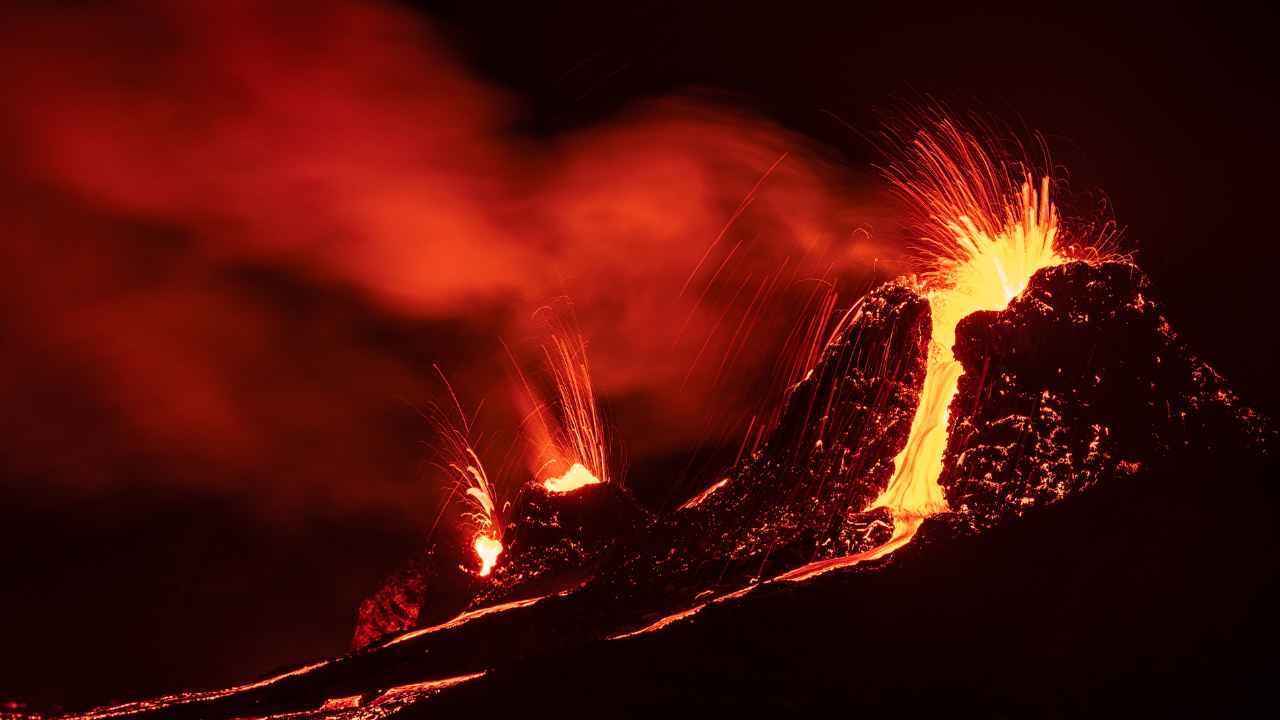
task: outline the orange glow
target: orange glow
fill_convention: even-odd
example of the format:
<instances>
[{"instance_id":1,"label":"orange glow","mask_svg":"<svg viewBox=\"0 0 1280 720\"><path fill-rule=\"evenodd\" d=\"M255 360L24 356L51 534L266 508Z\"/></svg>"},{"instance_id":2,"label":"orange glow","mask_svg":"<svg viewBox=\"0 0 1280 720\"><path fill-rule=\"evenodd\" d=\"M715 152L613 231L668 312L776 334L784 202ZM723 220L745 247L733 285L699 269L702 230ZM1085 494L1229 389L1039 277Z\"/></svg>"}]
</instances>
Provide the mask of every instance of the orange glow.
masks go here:
<instances>
[{"instance_id":1,"label":"orange glow","mask_svg":"<svg viewBox=\"0 0 1280 720\"><path fill-rule=\"evenodd\" d=\"M561 424L560 445L561 457L572 460L572 464L562 477L568 486L571 475L579 481L587 479L597 482L608 482L607 453L603 424L594 393L585 340L580 333L562 328L554 332L548 345L544 346L544 353L553 379L559 407Z\"/></svg>"},{"instance_id":2,"label":"orange glow","mask_svg":"<svg viewBox=\"0 0 1280 720\"><path fill-rule=\"evenodd\" d=\"M483 677L487 671L481 671L475 673L393 687L387 690L369 704L374 707L390 704L405 703L425 697L451 687ZM384 717L384 713L376 713L370 717Z\"/></svg>"},{"instance_id":3,"label":"orange glow","mask_svg":"<svg viewBox=\"0 0 1280 720\"><path fill-rule=\"evenodd\" d=\"M564 474L558 477L551 477L546 479L543 484L544 488L551 492L562 493L570 492L587 485L598 484L602 481L596 477L584 466L580 463L574 463Z\"/></svg>"},{"instance_id":4,"label":"orange glow","mask_svg":"<svg viewBox=\"0 0 1280 720\"><path fill-rule=\"evenodd\" d=\"M488 576L496 563L498 557L503 551L503 546L500 541L487 535L478 535L475 539L473 545L475 552L482 562L482 566L478 574L482 577Z\"/></svg>"},{"instance_id":5,"label":"orange glow","mask_svg":"<svg viewBox=\"0 0 1280 720\"><path fill-rule=\"evenodd\" d=\"M354 708L359 707L361 698L360 695L342 697L327 699L320 707L321 710L332 710Z\"/></svg>"},{"instance_id":6,"label":"orange glow","mask_svg":"<svg viewBox=\"0 0 1280 720\"><path fill-rule=\"evenodd\" d=\"M608 640L620 640L656 631L674 623L684 620L697 614L710 605L717 604L744 596L756 588L755 584L740 589L717 597L684 610L666 616L640 629L611 636Z\"/></svg>"},{"instance_id":7,"label":"orange glow","mask_svg":"<svg viewBox=\"0 0 1280 720\"><path fill-rule=\"evenodd\" d=\"M328 659L293 669L277 675L258 681L213 691L185 692L148 700L131 702L94 709L80 714L65 716L73 720L103 720L114 717L144 713L184 705L209 701L270 686L288 678L303 675L330 664Z\"/></svg>"},{"instance_id":8,"label":"orange glow","mask_svg":"<svg viewBox=\"0 0 1280 720\"><path fill-rule=\"evenodd\" d=\"M498 517L494 499L493 487L478 457L471 448L467 447L465 451L466 455L474 463L463 466L459 464L450 464L450 468L455 474L460 484L466 483L465 496L473 509L462 513L463 520L476 527L476 533L473 543L473 547L482 564L478 574L483 577L489 575L503 549L501 541L502 531L502 523Z\"/></svg>"},{"instance_id":9,"label":"orange glow","mask_svg":"<svg viewBox=\"0 0 1280 720\"><path fill-rule=\"evenodd\" d=\"M479 456L471 444L471 424L451 386L437 366L437 371L450 395L456 415L456 420L444 414L439 407L434 407L430 417L441 440L436 450L442 455L440 464L454 483L453 497L460 489L467 508L460 513L462 522L474 530L473 547L481 565L478 574L483 577L489 575L503 549L501 541L503 529L502 510L497 504L497 495Z\"/></svg>"},{"instance_id":10,"label":"orange glow","mask_svg":"<svg viewBox=\"0 0 1280 720\"><path fill-rule=\"evenodd\" d=\"M679 509L684 510L698 505L724 486L729 482L729 478L723 478L681 505Z\"/></svg>"},{"instance_id":11,"label":"orange glow","mask_svg":"<svg viewBox=\"0 0 1280 720\"><path fill-rule=\"evenodd\" d=\"M924 518L918 515L899 518L895 515L895 533L886 543L865 552L841 557L818 561L799 567L773 578L774 581L800 582L834 570L883 557L895 551L910 542Z\"/></svg>"},{"instance_id":12,"label":"orange glow","mask_svg":"<svg viewBox=\"0 0 1280 720\"><path fill-rule=\"evenodd\" d=\"M483 468L473 450L467 448L466 453L475 463L464 466L453 464L449 466L458 478L457 483L466 483L465 495L473 509L462 512L463 520L477 528L476 536L473 541L473 547L481 563L479 576L488 576L503 548L501 541L502 524L497 518L492 487Z\"/></svg>"},{"instance_id":13,"label":"orange glow","mask_svg":"<svg viewBox=\"0 0 1280 720\"><path fill-rule=\"evenodd\" d=\"M453 629L464 625L474 620L490 615L531 606L543 600L547 595L531 598L523 599L463 612L452 619L436 625L411 631L387 641L378 647L387 647L415 639L415 638L441 631Z\"/></svg>"},{"instance_id":14,"label":"orange glow","mask_svg":"<svg viewBox=\"0 0 1280 720\"><path fill-rule=\"evenodd\" d=\"M895 473L889 485L871 506L891 509L895 519L895 535L884 547L899 548L911 539L923 518L946 509L947 503L938 482L947 440L949 410L962 370L953 353L957 323L973 312L1002 310L1022 291L1036 271L1065 261L1054 248L1059 228L1057 211L1050 199L1050 179L1043 178L1037 190L1025 174L1019 190L1010 189L1009 169L993 161L976 137L961 130L950 120L941 120L935 129L920 131L907 149L907 166L889 169L897 189L927 216L925 244L932 255L932 270L923 277L922 289L932 309L932 331L925 382L906 445L895 459ZM882 556L878 547L869 556Z\"/></svg>"},{"instance_id":15,"label":"orange glow","mask_svg":"<svg viewBox=\"0 0 1280 720\"><path fill-rule=\"evenodd\" d=\"M605 437L604 424L595 395L585 341L571 313L565 319L547 306L538 312L547 314L551 337L542 347L545 364L555 397L554 403L539 402L539 394L521 372L525 395L533 407L525 426L532 453L534 476L542 478L542 487L551 492L569 492L587 485L609 482L608 446ZM556 412L546 412L553 406Z\"/></svg>"},{"instance_id":16,"label":"orange glow","mask_svg":"<svg viewBox=\"0 0 1280 720\"><path fill-rule=\"evenodd\" d=\"M909 543L927 517L948 508L939 480L947 441L949 411L963 369L952 353L958 321L977 311L1004 309L1026 286L1034 272L1066 261L1054 247L1059 233L1058 214L1050 199L1050 182L1046 176L1036 188L1025 174L1019 188L1009 181L1009 169L993 160L978 139L944 118L933 129L921 129L905 149L905 164L889 168L889 176L899 191L924 215L925 242L930 270L918 280L919 290L929 299L932 313L931 339L924 386L905 447L895 458L895 471L885 491L866 509L885 507L891 511L895 525L894 535L884 544L861 553L814 562L779 575L768 582L801 582L828 572L887 556ZM709 605L746 594L759 585L753 585L661 618L642 629L611 637L620 639L654 631L695 615ZM827 344L834 340L860 308L859 302L838 321ZM724 485L724 479L684 504L693 507Z\"/></svg>"}]
</instances>

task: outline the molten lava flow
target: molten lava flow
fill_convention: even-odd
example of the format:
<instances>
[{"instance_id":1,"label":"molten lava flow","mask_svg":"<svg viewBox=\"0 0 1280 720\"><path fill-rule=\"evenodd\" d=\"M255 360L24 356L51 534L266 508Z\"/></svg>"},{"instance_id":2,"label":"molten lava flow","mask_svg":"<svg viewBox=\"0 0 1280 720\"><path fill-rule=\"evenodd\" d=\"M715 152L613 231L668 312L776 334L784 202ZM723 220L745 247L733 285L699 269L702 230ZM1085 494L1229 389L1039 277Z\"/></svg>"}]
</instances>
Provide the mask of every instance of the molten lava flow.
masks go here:
<instances>
[{"instance_id":1,"label":"molten lava flow","mask_svg":"<svg viewBox=\"0 0 1280 720\"><path fill-rule=\"evenodd\" d=\"M580 463L574 463L564 474L558 477L550 477L545 480L543 485L548 491L560 493L570 492L587 485L597 484L601 481Z\"/></svg>"},{"instance_id":2,"label":"molten lava flow","mask_svg":"<svg viewBox=\"0 0 1280 720\"><path fill-rule=\"evenodd\" d=\"M488 535L477 535L472 546L483 564L478 574L482 577L488 576L497 561L498 556L503 552L503 545L499 540Z\"/></svg>"},{"instance_id":3,"label":"molten lava flow","mask_svg":"<svg viewBox=\"0 0 1280 720\"><path fill-rule=\"evenodd\" d=\"M299 667L271 677L253 682L219 690L187 692L141 701L136 701L94 709L81 714L64 716L70 720L104 720L115 717L149 713L178 706L210 701L270 686L287 679L307 674L331 664L332 660L324 660Z\"/></svg>"},{"instance_id":4,"label":"molten lava flow","mask_svg":"<svg viewBox=\"0 0 1280 720\"><path fill-rule=\"evenodd\" d=\"M338 710L359 707L362 695L353 695L327 699L321 706L319 710Z\"/></svg>"},{"instance_id":5,"label":"molten lava flow","mask_svg":"<svg viewBox=\"0 0 1280 720\"><path fill-rule=\"evenodd\" d=\"M1027 177L1017 192L1009 192L1004 167L998 169L977 140L946 119L933 131L921 131L908 149L908 168L889 172L900 191L927 214L932 232L927 242L934 255L932 271L925 277L922 288L932 309L932 332L925 382L906 446L895 458L895 475L873 506L890 508L895 518L895 537L887 544L898 548L912 537L925 517L947 508L939 481L946 444L949 409L962 371L952 352L958 322L975 311L1003 309L1024 289L1034 272L1064 261L1054 248L1059 218L1049 196L1049 178L1043 178L1037 192Z\"/></svg>"},{"instance_id":6,"label":"molten lava flow","mask_svg":"<svg viewBox=\"0 0 1280 720\"><path fill-rule=\"evenodd\" d=\"M907 167L890 168L890 177L901 192L926 215L931 269L920 284L932 310L931 340L924 384L906 445L895 458L895 472L885 491L866 509L888 508L894 517L894 534L887 542L861 553L813 562L775 577L772 581L800 582L829 571L886 556L909 543L926 517L948 508L939 480L946 446L949 409L963 369L952 352L958 321L979 310L1003 310L1026 286L1034 272L1066 260L1054 248L1058 233L1058 215L1050 199L1048 177L1036 189L1027 177L1016 190L1010 187L1004 167L995 164L977 139L945 119L933 130L921 130L906 152ZM614 637L618 639L652 631L692 616L711 603L737 597L756 586L751 586L665 617L640 630ZM836 324L835 338L858 309L857 304Z\"/></svg>"},{"instance_id":7,"label":"molten lava flow","mask_svg":"<svg viewBox=\"0 0 1280 720\"><path fill-rule=\"evenodd\" d=\"M380 706L419 699L442 690L483 677L488 671L482 671L463 675L403 685L389 688L371 702L371 706ZM370 714L370 717L386 717L383 713Z\"/></svg>"},{"instance_id":8,"label":"molten lava flow","mask_svg":"<svg viewBox=\"0 0 1280 720\"><path fill-rule=\"evenodd\" d=\"M528 607L540 602L550 596L538 596L480 608L464 612L445 622L411 631L393 638L384 643L379 647L387 647L413 640L419 637L442 631L451 630L481 618L509 611ZM559 594L563 595L570 591L566 591Z\"/></svg>"},{"instance_id":9,"label":"molten lava flow","mask_svg":"<svg viewBox=\"0 0 1280 720\"><path fill-rule=\"evenodd\" d=\"M729 483L729 478L723 478L693 497L680 506L679 509L683 510L697 506L724 486Z\"/></svg>"},{"instance_id":10,"label":"molten lava flow","mask_svg":"<svg viewBox=\"0 0 1280 720\"><path fill-rule=\"evenodd\" d=\"M669 625L686 619L695 615L709 606L742 597L753 591L757 586L752 584L735 591L719 596L682 611L664 617L640 629L610 636L608 640L621 640L653 632Z\"/></svg>"}]
</instances>

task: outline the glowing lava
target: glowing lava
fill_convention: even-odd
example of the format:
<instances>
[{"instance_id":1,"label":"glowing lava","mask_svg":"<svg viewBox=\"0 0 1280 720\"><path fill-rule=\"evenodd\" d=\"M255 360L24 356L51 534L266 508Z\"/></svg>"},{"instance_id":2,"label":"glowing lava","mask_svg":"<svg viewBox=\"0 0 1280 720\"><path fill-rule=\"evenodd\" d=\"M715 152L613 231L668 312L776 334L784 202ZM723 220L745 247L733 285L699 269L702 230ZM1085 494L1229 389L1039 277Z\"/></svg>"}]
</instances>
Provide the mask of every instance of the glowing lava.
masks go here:
<instances>
[{"instance_id":1,"label":"glowing lava","mask_svg":"<svg viewBox=\"0 0 1280 720\"><path fill-rule=\"evenodd\" d=\"M453 480L453 491L449 498L457 496L459 489L467 508L460 513L462 522L474 530L473 548L481 564L478 574L483 577L489 575L503 550L502 535L506 506L498 507L496 490L471 442L471 425L455 393L442 372L436 367L449 393L457 418L448 416L438 407L434 407L430 418L436 427L440 442L437 448L442 457L441 467Z\"/></svg>"},{"instance_id":2,"label":"glowing lava","mask_svg":"<svg viewBox=\"0 0 1280 720\"><path fill-rule=\"evenodd\" d=\"M1058 215L1050 199L1048 177L1036 189L1025 175L1020 188L1010 182L1006 167L993 161L984 146L949 120L941 120L933 130L921 130L906 149L904 166L889 168L890 178L907 199L923 212L931 268L918 285L931 304L932 319L931 340L924 384L906 445L895 458L895 472L885 491L867 509L887 507L894 517L894 534L888 541L865 552L813 562L777 576L768 582L801 582L830 571L883 557L909 544L926 517L948 508L939 480L947 441L949 410L963 368L952 353L957 324L966 316L981 310L1001 310L1024 290L1034 272L1066 261L1054 248L1058 233ZM696 614L710 604L741 596L758 585L753 585L665 617L641 629L613 637L619 639L653 631ZM837 325L835 337L859 308L856 304ZM723 485L721 481L685 505L695 504Z\"/></svg>"},{"instance_id":3,"label":"glowing lava","mask_svg":"<svg viewBox=\"0 0 1280 720\"><path fill-rule=\"evenodd\" d=\"M1025 175L1019 190L1011 192L1006 168L996 165L975 138L945 120L933 132L921 131L908 149L908 167L889 171L898 189L927 216L930 233L926 240L933 255L933 270L923 278L922 290L932 306L932 331L925 382L906 446L895 458L895 475L872 507L890 508L895 518L895 536L886 546L899 547L912 537L924 518L947 508L939 481L947 439L949 410L962 370L952 352L958 322L975 311L1003 309L1024 290L1034 272L1065 261L1054 249L1059 217L1049 197L1049 178L1043 178L1037 191Z\"/></svg>"},{"instance_id":4,"label":"glowing lava","mask_svg":"<svg viewBox=\"0 0 1280 720\"><path fill-rule=\"evenodd\" d=\"M564 474L558 477L548 477L543 484L544 488L551 492L562 493L570 492L587 485L598 484L602 481L581 463L574 463Z\"/></svg>"},{"instance_id":5,"label":"glowing lava","mask_svg":"<svg viewBox=\"0 0 1280 720\"><path fill-rule=\"evenodd\" d=\"M488 576L497 561L498 556L504 551L501 541L491 536L482 534L475 537L473 548L483 564L478 574L482 577Z\"/></svg>"},{"instance_id":6,"label":"glowing lava","mask_svg":"<svg viewBox=\"0 0 1280 720\"><path fill-rule=\"evenodd\" d=\"M459 478L459 482L468 483L464 494L474 509L462 514L464 519L476 528L476 534L473 541L473 548L481 562L479 575L483 577L489 575L503 549L501 538L502 523L498 517L494 499L493 487L475 453L468 447L465 453L475 462L464 467L456 464L450 466Z\"/></svg>"},{"instance_id":7,"label":"glowing lava","mask_svg":"<svg viewBox=\"0 0 1280 720\"><path fill-rule=\"evenodd\" d=\"M553 334L549 344L544 347L544 354L554 382L560 413L561 426L556 443L561 458L571 459L570 467L560 478L558 491L567 491L583 485L608 481L607 449L602 418L594 394L585 340L575 326L568 325ZM553 489L548 479L547 488Z\"/></svg>"},{"instance_id":8,"label":"glowing lava","mask_svg":"<svg viewBox=\"0 0 1280 720\"><path fill-rule=\"evenodd\" d=\"M683 510L697 506L724 486L729 482L729 478L723 478L681 505L679 509Z\"/></svg>"},{"instance_id":9,"label":"glowing lava","mask_svg":"<svg viewBox=\"0 0 1280 720\"><path fill-rule=\"evenodd\" d=\"M587 486L611 481L607 446L603 419L594 393L585 340L570 315L566 318L558 317L550 307L538 311L545 314L550 328L550 339L541 347L555 397L555 402L540 402L539 395L521 372L525 393L534 408L525 429L532 449L534 478L543 478L542 485L548 492L565 493Z\"/></svg>"}]
</instances>

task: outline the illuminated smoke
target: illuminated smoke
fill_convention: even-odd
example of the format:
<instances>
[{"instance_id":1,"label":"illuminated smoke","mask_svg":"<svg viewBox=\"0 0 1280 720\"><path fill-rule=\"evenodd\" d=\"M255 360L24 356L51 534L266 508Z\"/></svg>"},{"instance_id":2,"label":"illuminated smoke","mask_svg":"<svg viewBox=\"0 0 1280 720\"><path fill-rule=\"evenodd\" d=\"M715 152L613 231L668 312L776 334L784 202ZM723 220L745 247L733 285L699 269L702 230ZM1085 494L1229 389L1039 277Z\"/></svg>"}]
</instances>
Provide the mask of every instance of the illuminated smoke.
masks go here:
<instances>
[{"instance_id":1,"label":"illuminated smoke","mask_svg":"<svg viewBox=\"0 0 1280 720\"><path fill-rule=\"evenodd\" d=\"M31 455L10 460L16 475L105 484L136 476L242 494L264 509L324 505L346 512L402 511L415 438L388 432L389 409L423 405L434 393L417 353L383 339L433 332L432 322L475 328L446 362L464 396L477 397L501 382L496 339L527 336L530 310L568 292L576 303L581 332L592 341L592 387L636 458L681 452L706 440L709 422L750 417L792 310L809 295L795 280L831 272L866 276L875 258L883 268L894 254L860 229L885 215L801 140L770 124L701 103L669 99L636 104L597 125L534 141L513 131L523 112L515 99L471 77L419 16L392 4L321 0L300 12L285 3L29 4L11 11L0 31L0 148L6 160L0 182L17 220L2 253L5 329L32 358L9 357L0 397L37 414L14 426ZM73 457L62 433L71 405L38 401L28 389L37 375L99 407ZM149 473L131 472L136 457L147 458Z\"/></svg>"}]
</instances>

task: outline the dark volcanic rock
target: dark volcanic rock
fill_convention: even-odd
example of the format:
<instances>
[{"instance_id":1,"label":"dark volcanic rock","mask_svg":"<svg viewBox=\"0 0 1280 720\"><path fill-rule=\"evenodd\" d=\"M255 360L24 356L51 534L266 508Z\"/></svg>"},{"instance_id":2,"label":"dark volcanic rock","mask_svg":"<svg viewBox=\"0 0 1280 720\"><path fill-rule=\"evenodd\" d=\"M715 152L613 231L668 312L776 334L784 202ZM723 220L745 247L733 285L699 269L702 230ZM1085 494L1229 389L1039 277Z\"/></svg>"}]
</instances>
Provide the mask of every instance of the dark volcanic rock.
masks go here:
<instances>
[{"instance_id":1,"label":"dark volcanic rock","mask_svg":"<svg viewBox=\"0 0 1280 720\"><path fill-rule=\"evenodd\" d=\"M524 486L503 536L504 551L489 577L478 576L478 561L470 545L455 534L444 533L384 581L377 591L360 605L352 648L358 650L387 635L445 622L470 606L482 606L565 590L587 579L612 547L651 520L626 491L611 484L588 485L567 493L550 493L536 482Z\"/></svg>"},{"instance_id":2,"label":"dark volcanic rock","mask_svg":"<svg viewBox=\"0 0 1280 720\"><path fill-rule=\"evenodd\" d=\"M1216 372L1192 355L1176 337L1153 299L1146 275L1131 264L1074 262L1038 271L1022 294L1003 311L975 313L958 323L954 353L965 369L950 414L949 439L941 481L952 509L971 514L974 524L985 526L1083 490L1105 479L1129 477L1168 457L1193 452L1200 454L1266 453L1276 435L1259 415L1243 406Z\"/></svg>"},{"instance_id":3,"label":"dark volcanic rock","mask_svg":"<svg viewBox=\"0 0 1280 720\"><path fill-rule=\"evenodd\" d=\"M620 538L626 538L650 520L625 490L611 483L587 485L567 493L548 492L540 483L528 483L516 502L513 518L503 535L507 549L471 605L479 606L561 591L581 582L591 575L600 561Z\"/></svg>"},{"instance_id":4,"label":"dark volcanic rock","mask_svg":"<svg viewBox=\"0 0 1280 720\"><path fill-rule=\"evenodd\" d=\"M731 472L725 486L682 514L680 520L702 528L698 549L705 555L739 560L790 547L801 563L859 551L868 520L861 511L886 488L894 470L893 458L905 445L925 375L931 318L928 301L904 285L891 282L869 293L843 333L829 346L808 378L793 389L778 426L762 450Z\"/></svg>"}]
</instances>

